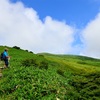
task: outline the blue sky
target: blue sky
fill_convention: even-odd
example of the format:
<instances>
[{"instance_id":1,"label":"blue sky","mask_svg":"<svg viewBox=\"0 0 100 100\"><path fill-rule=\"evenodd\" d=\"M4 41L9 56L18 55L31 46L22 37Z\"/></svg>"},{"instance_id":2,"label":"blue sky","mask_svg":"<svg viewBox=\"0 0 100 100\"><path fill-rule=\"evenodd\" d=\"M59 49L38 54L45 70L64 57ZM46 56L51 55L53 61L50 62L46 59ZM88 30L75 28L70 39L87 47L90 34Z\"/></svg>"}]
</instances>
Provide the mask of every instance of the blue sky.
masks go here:
<instances>
[{"instance_id":1,"label":"blue sky","mask_svg":"<svg viewBox=\"0 0 100 100\"><path fill-rule=\"evenodd\" d=\"M84 27L84 25L86 25L90 20L94 19L96 15L100 10L100 0L76 0L78 1L72 0L12 0L13 2L20 1L24 3L26 5L24 6L31 7L35 10L36 10L41 20L43 20L46 16L50 16L54 19L58 20L63 21L63 20L67 22L66 23L70 24L74 24L79 27Z\"/></svg>"},{"instance_id":2,"label":"blue sky","mask_svg":"<svg viewBox=\"0 0 100 100\"><path fill-rule=\"evenodd\" d=\"M21 47L23 49L27 49L34 52L35 53L45 52L57 54L73 54L84 55L93 57L100 58L100 52L99 54L100 48L100 43L99 45L100 39L99 40L100 34L100 27L99 29L100 23L100 0L0 0L0 45L17 46Z\"/></svg>"}]
</instances>

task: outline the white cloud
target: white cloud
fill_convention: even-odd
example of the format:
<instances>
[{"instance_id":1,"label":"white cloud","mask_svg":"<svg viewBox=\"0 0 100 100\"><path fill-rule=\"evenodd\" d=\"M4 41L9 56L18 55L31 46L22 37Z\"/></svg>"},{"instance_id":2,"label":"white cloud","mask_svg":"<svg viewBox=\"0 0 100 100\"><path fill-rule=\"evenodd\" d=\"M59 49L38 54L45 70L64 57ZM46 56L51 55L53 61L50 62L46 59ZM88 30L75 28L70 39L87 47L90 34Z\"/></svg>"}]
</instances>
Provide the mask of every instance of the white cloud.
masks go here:
<instances>
[{"instance_id":1,"label":"white cloud","mask_svg":"<svg viewBox=\"0 0 100 100\"><path fill-rule=\"evenodd\" d=\"M100 13L99 13L94 20L93 20L89 23L88 23L86 27L83 31L82 34L83 35L83 39L82 40L85 47L82 53L82 54L87 55L93 57L99 57L100 59Z\"/></svg>"},{"instance_id":2,"label":"white cloud","mask_svg":"<svg viewBox=\"0 0 100 100\"><path fill-rule=\"evenodd\" d=\"M38 52L42 52L59 53L66 53L70 52L71 48L72 48L71 45L73 41L73 38L74 28L68 25L64 22L62 22L55 20L49 16L46 17L43 23L39 18L39 16L38 16L36 11L32 8L27 8L23 5L24 4L20 2L14 3L12 3L8 0L0 0L0 45L17 46L22 47L20 48L31 50L36 53Z\"/></svg>"}]
</instances>

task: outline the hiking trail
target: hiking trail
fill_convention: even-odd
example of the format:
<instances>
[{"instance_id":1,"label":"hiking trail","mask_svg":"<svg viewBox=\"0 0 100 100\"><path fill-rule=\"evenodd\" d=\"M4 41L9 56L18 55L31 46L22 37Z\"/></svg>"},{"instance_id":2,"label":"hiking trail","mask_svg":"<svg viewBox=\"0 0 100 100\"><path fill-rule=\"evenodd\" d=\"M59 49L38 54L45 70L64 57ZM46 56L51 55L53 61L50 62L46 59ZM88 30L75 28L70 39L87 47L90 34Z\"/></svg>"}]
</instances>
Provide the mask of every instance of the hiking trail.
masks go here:
<instances>
[{"instance_id":1,"label":"hiking trail","mask_svg":"<svg viewBox=\"0 0 100 100\"><path fill-rule=\"evenodd\" d=\"M2 70L4 67L3 68L3 63L4 62L0 61L0 77L1 79L3 75L2 74Z\"/></svg>"}]
</instances>

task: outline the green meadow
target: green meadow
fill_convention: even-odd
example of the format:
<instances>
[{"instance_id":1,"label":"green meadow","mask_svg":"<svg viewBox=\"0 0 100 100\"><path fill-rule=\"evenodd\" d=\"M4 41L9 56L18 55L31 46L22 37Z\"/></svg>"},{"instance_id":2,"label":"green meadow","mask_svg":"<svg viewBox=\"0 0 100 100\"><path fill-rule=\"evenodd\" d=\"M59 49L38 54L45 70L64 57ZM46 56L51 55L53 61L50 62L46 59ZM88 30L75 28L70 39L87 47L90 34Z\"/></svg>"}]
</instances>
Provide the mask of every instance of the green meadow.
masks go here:
<instances>
[{"instance_id":1,"label":"green meadow","mask_svg":"<svg viewBox=\"0 0 100 100\"><path fill-rule=\"evenodd\" d=\"M2 77L0 77L0 100L100 100L100 59L96 59L84 56L72 55L63 55L57 54L59 55L54 54L44 53L35 54L32 52L27 50L23 50L18 47L14 46L16 47L8 47L9 50L9 54L11 57L9 64L10 64L10 68L0 69L0 74L2 74ZM0 46L0 53L4 51L5 46ZM0 61L0 68L3 67L3 63L4 62Z\"/></svg>"}]
</instances>

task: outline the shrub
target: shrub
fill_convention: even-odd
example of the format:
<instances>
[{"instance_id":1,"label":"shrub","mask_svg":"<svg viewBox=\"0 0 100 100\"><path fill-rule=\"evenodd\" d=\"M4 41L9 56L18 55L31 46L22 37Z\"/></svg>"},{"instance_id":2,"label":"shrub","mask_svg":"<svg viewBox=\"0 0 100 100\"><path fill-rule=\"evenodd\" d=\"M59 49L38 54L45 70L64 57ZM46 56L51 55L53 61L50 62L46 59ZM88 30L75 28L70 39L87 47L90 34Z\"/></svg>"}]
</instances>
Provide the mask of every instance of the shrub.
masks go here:
<instances>
[{"instance_id":1,"label":"shrub","mask_svg":"<svg viewBox=\"0 0 100 100\"><path fill-rule=\"evenodd\" d=\"M44 61L40 62L40 64L39 68L43 69L41 68L48 69L48 63Z\"/></svg>"},{"instance_id":2,"label":"shrub","mask_svg":"<svg viewBox=\"0 0 100 100\"><path fill-rule=\"evenodd\" d=\"M58 69L57 72L59 75L64 76L64 71L60 69Z\"/></svg>"},{"instance_id":3,"label":"shrub","mask_svg":"<svg viewBox=\"0 0 100 100\"><path fill-rule=\"evenodd\" d=\"M26 59L22 61L22 65L26 67L29 66L36 66L37 64L36 63L36 59Z\"/></svg>"},{"instance_id":4,"label":"shrub","mask_svg":"<svg viewBox=\"0 0 100 100\"><path fill-rule=\"evenodd\" d=\"M15 46L12 48L19 49L20 51L20 47L16 46Z\"/></svg>"},{"instance_id":5,"label":"shrub","mask_svg":"<svg viewBox=\"0 0 100 100\"><path fill-rule=\"evenodd\" d=\"M30 53L33 53L31 50Z\"/></svg>"},{"instance_id":6,"label":"shrub","mask_svg":"<svg viewBox=\"0 0 100 100\"><path fill-rule=\"evenodd\" d=\"M76 63L81 64L87 64L87 63L83 61L79 61Z\"/></svg>"},{"instance_id":7,"label":"shrub","mask_svg":"<svg viewBox=\"0 0 100 100\"><path fill-rule=\"evenodd\" d=\"M37 67L41 69L48 69L48 63L46 59L42 58L43 59L32 58L30 59L26 59L22 61L22 65L26 67L32 66Z\"/></svg>"}]
</instances>

